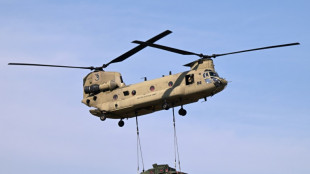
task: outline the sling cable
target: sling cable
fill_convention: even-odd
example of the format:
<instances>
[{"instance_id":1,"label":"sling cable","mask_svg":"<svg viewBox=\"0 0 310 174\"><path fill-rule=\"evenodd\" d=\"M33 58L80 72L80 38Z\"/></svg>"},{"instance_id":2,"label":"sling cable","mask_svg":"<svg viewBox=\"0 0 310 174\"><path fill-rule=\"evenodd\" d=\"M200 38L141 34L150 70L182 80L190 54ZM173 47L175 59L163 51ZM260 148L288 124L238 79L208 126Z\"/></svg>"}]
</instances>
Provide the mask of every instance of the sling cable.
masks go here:
<instances>
[{"instance_id":1,"label":"sling cable","mask_svg":"<svg viewBox=\"0 0 310 174\"><path fill-rule=\"evenodd\" d=\"M176 129L175 120L174 107L172 107L173 117L174 134L174 153L175 159L174 163L175 165L175 169L177 169L177 159L178 161L179 172L181 172L180 158L179 155L178 143L177 138Z\"/></svg>"},{"instance_id":2,"label":"sling cable","mask_svg":"<svg viewBox=\"0 0 310 174\"><path fill-rule=\"evenodd\" d=\"M136 122L137 138L137 174L139 174L139 165L140 161L139 159L139 155L141 156L141 160L143 168L143 173L144 171L144 163L143 158L141 145L139 133L138 120L136 115Z\"/></svg>"},{"instance_id":3,"label":"sling cable","mask_svg":"<svg viewBox=\"0 0 310 174\"><path fill-rule=\"evenodd\" d=\"M175 169L177 169L177 166L178 164L179 172L181 172L180 158L179 154L178 143L177 137L175 120L174 107L172 107L173 117L174 136L174 153L175 159L174 163L175 165ZM142 150L141 144L139 131L138 120L137 115L136 118L136 122L137 140L137 174L139 174L140 166L140 158L141 156L141 161L143 168L143 172L145 171L144 168L144 164Z\"/></svg>"}]
</instances>

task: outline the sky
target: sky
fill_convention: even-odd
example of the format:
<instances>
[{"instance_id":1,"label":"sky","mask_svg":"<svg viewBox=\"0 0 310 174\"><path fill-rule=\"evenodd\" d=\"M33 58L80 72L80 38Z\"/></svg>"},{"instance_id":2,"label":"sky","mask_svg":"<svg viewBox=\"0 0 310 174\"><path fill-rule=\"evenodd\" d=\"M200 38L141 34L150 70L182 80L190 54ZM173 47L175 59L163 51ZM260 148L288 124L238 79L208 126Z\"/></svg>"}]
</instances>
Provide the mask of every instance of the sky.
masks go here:
<instances>
[{"instance_id":1,"label":"sky","mask_svg":"<svg viewBox=\"0 0 310 174\"><path fill-rule=\"evenodd\" d=\"M34 63L79 66L99 66L135 47L132 40L146 40L168 29L174 32L156 43L199 53L209 54L221 53L294 42L301 42L299 46L286 47L220 57L214 60L216 72L229 82L224 91L208 98L207 102L200 101L184 106L187 111L186 117L176 116L176 125L182 171L192 174L199 173L228 174L281 174L310 173L310 109L309 78L310 2L305 0L276 0L246 1L242 0L230 1L225 0L213 1L198 0L192 1L137 0L131 1L117 0L113 1L57 0L27 0L23 1L9 0L0 0L0 77L2 81L0 89L0 173L11 174L23 173L28 174L57 174L111 173L116 174L137 173L136 140L135 119L125 120L125 127L119 128L117 124L118 120L107 119L104 123L89 113L89 108L81 103L83 93L82 80L89 70L37 67L8 66L8 62ZM154 79L172 73L187 71L188 67L181 66L198 58L194 56L186 56L151 48L146 48L123 62L110 65L105 71L119 71L127 85L142 82L144 77ZM145 169L151 168L153 163L174 165L172 109L139 117L139 128Z\"/></svg>"}]
</instances>

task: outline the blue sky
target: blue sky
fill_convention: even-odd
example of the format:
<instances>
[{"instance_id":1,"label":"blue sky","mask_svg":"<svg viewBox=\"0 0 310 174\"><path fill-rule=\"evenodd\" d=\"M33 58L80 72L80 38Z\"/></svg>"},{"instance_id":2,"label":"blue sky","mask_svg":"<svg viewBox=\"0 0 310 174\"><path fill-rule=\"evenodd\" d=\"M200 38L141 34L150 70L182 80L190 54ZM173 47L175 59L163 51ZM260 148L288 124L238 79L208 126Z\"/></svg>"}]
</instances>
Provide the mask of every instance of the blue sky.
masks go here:
<instances>
[{"instance_id":1,"label":"blue sky","mask_svg":"<svg viewBox=\"0 0 310 174\"><path fill-rule=\"evenodd\" d=\"M306 1L240 1L162 1L86 1L82 0L42 1L31 0L27 1L0 0L0 75L1 81L0 128L0 173L46 173L76 173L112 173L119 174L136 172L136 136L134 119L126 120L123 129L117 126L118 120L108 120L102 122L88 112L89 108L81 103L82 95L82 79L89 71L72 69L7 66L8 62L20 62L85 66L100 66L134 47L133 40L146 40L168 29L174 32L157 43L195 52L208 54L228 52L300 41L300 46L281 48L221 57L215 60L216 71L230 82L224 91L210 98L205 102L200 101L186 106L188 113L186 117L176 117L182 170L189 173L240 174L277 174L310 173L310 119L309 44L310 38L309 9L310 3ZM187 71L182 65L197 59L191 56L184 56L151 48L147 48L121 63L110 65L107 70L121 72L126 84L141 82L143 77L150 79L158 78L165 74ZM174 165L172 110L156 112L139 118L141 139L146 170L154 163Z\"/></svg>"}]
</instances>

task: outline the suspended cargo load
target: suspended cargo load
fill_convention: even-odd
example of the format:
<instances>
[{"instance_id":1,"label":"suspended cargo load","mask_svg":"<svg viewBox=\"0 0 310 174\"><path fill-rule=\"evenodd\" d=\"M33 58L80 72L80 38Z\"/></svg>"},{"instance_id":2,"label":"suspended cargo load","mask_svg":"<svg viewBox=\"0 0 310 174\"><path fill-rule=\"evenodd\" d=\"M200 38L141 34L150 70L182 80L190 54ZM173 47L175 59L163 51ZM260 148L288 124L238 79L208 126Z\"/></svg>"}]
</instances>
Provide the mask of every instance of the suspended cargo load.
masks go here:
<instances>
[{"instance_id":1,"label":"suspended cargo load","mask_svg":"<svg viewBox=\"0 0 310 174\"><path fill-rule=\"evenodd\" d=\"M176 170L176 169L169 167L169 165L167 164L159 165L155 163L154 165L153 163L153 168L141 173L142 174L188 174L183 172L177 171Z\"/></svg>"}]
</instances>

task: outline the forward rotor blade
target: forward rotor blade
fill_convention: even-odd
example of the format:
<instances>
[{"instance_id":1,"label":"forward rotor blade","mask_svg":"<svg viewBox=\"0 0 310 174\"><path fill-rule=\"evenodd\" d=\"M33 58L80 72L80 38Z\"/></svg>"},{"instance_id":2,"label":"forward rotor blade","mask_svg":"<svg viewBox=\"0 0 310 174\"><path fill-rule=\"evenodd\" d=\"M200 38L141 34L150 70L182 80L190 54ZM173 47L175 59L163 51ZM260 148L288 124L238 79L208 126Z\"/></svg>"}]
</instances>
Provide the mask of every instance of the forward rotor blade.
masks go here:
<instances>
[{"instance_id":1,"label":"forward rotor blade","mask_svg":"<svg viewBox=\"0 0 310 174\"><path fill-rule=\"evenodd\" d=\"M183 50L179 49L166 46L157 44L150 43L136 40L131 43L141 44L139 45L144 45L156 48L161 49L172 52L184 55L194 55L201 56L201 54L199 54Z\"/></svg>"},{"instance_id":2,"label":"forward rotor blade","mask_svg":"<svg viewBox=\"0 0 310 174\"><path fill-rule=\"evenodd\" d=\"M30 66L39 66L52 67L56 67L67 68L71 68L84 69L88 69L92 70L95 69L93 66L89 67L84 67L70 66L54 65L38 64L22 63L10 63L7 65L15 65Z\"/></svg>"},{"instance_id":3,"label":"forward rotor blade","mask_svg":"<svg viewBox=\"0 0 310 174\"><path fill-rule=\"evenodd\" d=\"M111 64L112 63L120 62L124 60L138 52L148 46L146 45L140 45L132 49L118 57L114 59L108 63L104 65L103 64L103 68L104 68ZM173 33L169 30L167 30L154 37L146 41L146 42L153 43L162 38L166 36L171 33Z\"/></svg>"},{"instance_id":4,"label":"forward rotor blade","mask_svg":"<svg viewBox=\"0 0 310 174\"><path fill-rule=\"evenodd\" d=\"M198 56L202 58L217 58L215 57L227 55L240 53L254 51L266 49L282 47L289 46L297 45L301 44L297 42L295 43L291 43L287 44L277 45L265 47L258 48L246 50L239 51L227 53L221 54L205 55L191 52L170 47L162 45L145 42L136 40L131 43L141 44L139 45L145 45L156 48L161 49L172 52L184 55L194 55Z\"/></svg>"},{"instance_id":5,"label":"forward rotor blade","mask_svg":"<svg viewBox=\"0 0 310 174\"><path fill-rule=\"evenodd\" d=\"M221 54L205 55L203 55L203 58L215 58L219 56L222 56L227 55L240 53L254 51L260 50L273 48L284 47L289 46L300 45L300 43L296 42L295 43L291 43L287 44L277 45L264 47L252 49L239 51L227 53ZM194 61L184 65L185 66L192 66L195 62L199 61L197 60L195 61Z\"/></svg>"},{"instance_id":6,"label":"forward rotor blade","mask_svg":"<svg viewBox=\"0 0 310 174\"><path fill-rule=\"evenodd\" d=\"M227 55L240 53L254 51L266 49L276 48L281 47L292 46L296 45L300 45L300 43L296 42L297 43L293 43L278 45L270 46L258 48L246 50L239 51L227 53L221 54L214 54L209 57L212 58L210 57L215 58L217 58L215 57Z\"/></svg>"}]
</instances>

